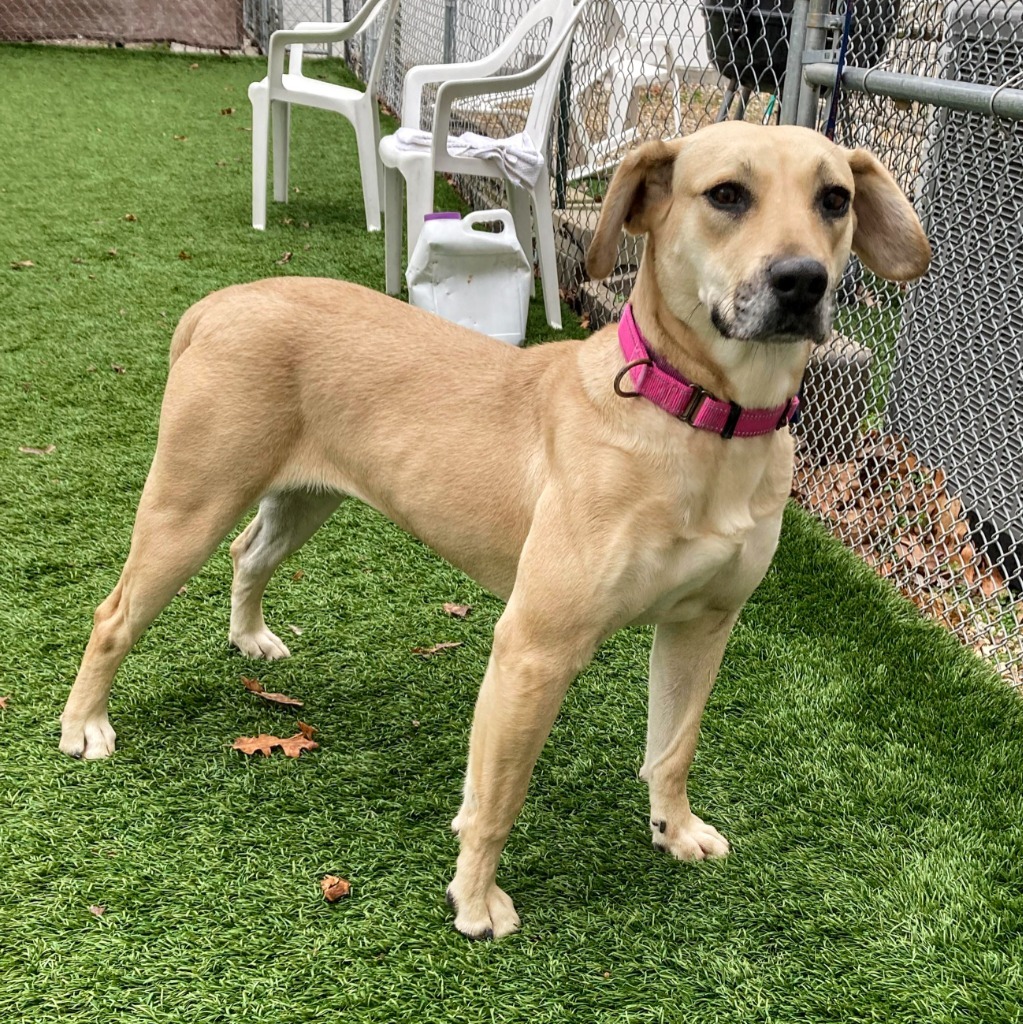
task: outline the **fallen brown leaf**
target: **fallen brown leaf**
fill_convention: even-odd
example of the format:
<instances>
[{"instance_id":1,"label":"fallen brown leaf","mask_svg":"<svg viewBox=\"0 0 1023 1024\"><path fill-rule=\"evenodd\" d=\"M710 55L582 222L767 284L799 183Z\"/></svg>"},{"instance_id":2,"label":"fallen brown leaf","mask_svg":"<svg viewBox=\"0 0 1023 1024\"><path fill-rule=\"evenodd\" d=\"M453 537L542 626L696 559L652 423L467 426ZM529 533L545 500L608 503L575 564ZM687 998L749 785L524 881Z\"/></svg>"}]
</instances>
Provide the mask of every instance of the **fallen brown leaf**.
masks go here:
<instances>
[{"instance_id":1,"label":"fallen brown leaf","mask_svg":"<svg viewBox=\"0 0 1023 1024\"><path fill-rule=\"evenodd\" d=\"M411 652L424 658L430 657L442 651L462 646L462 642L442 642L429 647L420 647L412 648Z\"/></svg>"},{"instance_id":2,"label":"fallen brown leaf","mask_svg":"<svg viewBox=\"0 0 1023 1024\"><path fill-rule=\"evenodd\" d=\"M134 213L128 213L124 216L124 220L130 222L136 222L138 218Z\"/></svg>"},{"instance_id":3,"label":"fallen brown leaf","mask_svg":"<svg viewBox=\"0 0 1023 1024\"><path fill-rule=\"evenodd\" d=\"M291 737L283 738L268 734L261 734L255 737L239 737L232 743L232 749L238 750L248 755L260 753L268 757L274 748L279 747L285 755L291 758L298 758L303 751L317 749L319 744L301 733L297 733Z\"/></svg>"},{"instance_id":4,"label":"fallen brown leaf","mask_svg":"<svg viewBox=\"0 0 1023 1024\"><path fill-rule=\"evenodd\" d=\"M22 260L20 261L12 261L10 265L12 269L18 270L31 268L35 266L34 262L30 260Z\"/></svg>"},{"instance_id":5,"label":"fallen brown leaf","mask_svg":"<svg viewBox=\"0 0 1023 1024\"><path fill-rule=\"evenodd\" d=\"M187 135L177 135L172 136L174 141L186 141L188 137Z\"/></svg>"},{"instance_id":6,"label":"fallen brown leaf","mask_svg":"<svg viewBox=\"0 0 1023 1024\"><path fill-rule=\"evenodd\" d=\"M321 890L325 899L331 903L335 902L342 898L347 897L351 891L351 885L347 880L338 876L330 875L326 875L320 881Z\"/></svg>"},{"instance_id":7,"label":"fallen brown leaf","mask_svg":"<svg viewBox=\"0 0 1023 1024\"><path fill-rule=\"evenodd\" d=\"M19 452L26 454L43 456L51 454L56 450L56 445L50 444L44 448L40 448L29 446L22 446L18 448Z\"/></svg>"},{"instance_id":8,"label":"fallen brown leaf","mask_svg":"<svg viewBox=\"0 0 1023 1024\"><path fill-rule=\"evenodd\" d=\"M88 908L89 913L96 917L102 916L105 912L107 908L102 905L90 905Z\"/></svg>"},{"instance_id":9,"label":"fallen brown leaf","mask_svg":"<svg viewBox=\"0 0 1023 1024\"><path fill-rule=\"evenodd\" d=\"M293 581L298 581L302 579L304 575L304 570L298 570L293 573L292 577L291 577Z\"/></svg>"},{"instance_id":10,"label":"fallen brown leaf","mask_svg":"<svg viewBox=\"0 0 1023 1024\"><path fill-rule=\"evenodd\" d=\"M299 720L296 724L300 732L305 738L310 739L312 738L313 734L319 731L317 728Z\"/></svg>"},{"instance_id":11,"label":"fallen brown leaf","mask_svg":"<svg viewBox=\"0 0 1023 1024\"><path fill-rule=\"evenodd\" d=\"M6 710L8 703L12 698L8 695L9 696L0 697L0 710Z\"/></svg>"},{"instance_id":12,"label":"fallen brown leaf","mask_svg":"<svg viewBox=\"0 0 1023 1024\"><path fill-rule=\"evenodd\" d=\"M201 66L197 63L193 63L189 65L189 70L196 70Z\"/></svg>"},{"instance_id":13,"label":"fallen brown leaf","mask_svg":"<svg viewBox=\"0 0 1023 1024\"><path fill-rule=\"evenodd\" d=\"M248 755L252 755L258 752L268 757L273 749L280 743L280 738L267 734L261 734L255 737L239 737L232 743L232 749L238 750Z\"/></svg>"},{"instance_id":14,"label":"fallen brown leaf","mask_svg":"<svg viewBox=\"0 0 1023 1024\"><path fill-rule=\"evenodd\" d=\"M302 701L294 698L291 698L282 693L268 692L258 680L246 677L242 677L242 682L245 688L256 695L270 702L287 706L300 707L304 706Z\"/></svg>"},{"instance_id":15,"label":"fallen brown leaf","mask_svg":"<svg viewBox=\"0 0 1023 1024\"><path fill-rule=\"evenodd\" d=\"M281 749L285 755L291 758L298 758L303 751L317 749L320 745L300 732L280 742Z\"/></svg>"},{"instance_id":16,"label":"fallen brown leaf","mask_svg":"<svg viewBox=\"0 0 1023 1024\"><path fill-rule=\"evenodd\" d=\"M115 364L111 364L111 368L115 373L119 374L123 374L126 372L126 368L122 365L114 363Z\"/></svg>"},{"instance_id":17,"label":"fallen brown leaf","mask_svg":"<svg viewBox=\"0 0 1023 1024\"><path fill-rule=\"evenodd\" d=\"M182 260L188 260L192 259L191 254L184 250L181 250L178 255L178 258Z\"/></svg>"},{"instance_id":18,"label":"fallen brown leaf","mask_svg":"<svg viewBox=\"0 0 1023 1024\"><path fill-rule=\"evenodd\" d=\"M462 604L448 602L443 604L443 610L449 615L462 619L466 618L471 610L471 606Z\"/></svg>"},{"instance_id":19,"label":"fallen brown leaf","mask_svg":"<svg viewBox=\"0 0 1023 1024\"><path fill-rule=\"evenodd\" d=\"M293 624L289 624L288 628L297 636L302 635L303 629L298 626Z\"/></svg>"},{"instance_id":20,"label":"fallen brown leaf","mask_svg":"<svg viewBox=\"0 0 1023 1024\"><path fill-rule=\"evenodd\" d=\"M292 260L293 254L291 251L285 251L282 255L276 262L277 265L283 265L288 263Z\"/></svg>"},{"instance_id":21,"label":"fallen brown leaf","mask_svg":"<svg viewBox=\"0 0 1023 1024\"><path fill-rule=\"evenodd\" d=\"M221 108L220 113L222 115L227 115L227 116L235 114L235 108L231 107Z\"/></svg>"}]
</instances>

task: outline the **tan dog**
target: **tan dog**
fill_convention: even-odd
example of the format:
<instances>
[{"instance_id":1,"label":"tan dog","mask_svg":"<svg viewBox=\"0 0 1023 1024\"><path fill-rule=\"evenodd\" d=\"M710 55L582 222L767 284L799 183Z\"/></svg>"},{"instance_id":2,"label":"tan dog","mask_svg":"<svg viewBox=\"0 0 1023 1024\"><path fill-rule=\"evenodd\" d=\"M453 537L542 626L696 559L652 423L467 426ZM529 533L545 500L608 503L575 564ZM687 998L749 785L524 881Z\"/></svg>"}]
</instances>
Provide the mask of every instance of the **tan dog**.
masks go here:
<instances>
[{"instance_id":1,"label":"tan dog","mask_svg":"<svg viewBox=\"0 0 1023 1024\"><path fill-rule=\"evenodd\" d=\"M685 787L701 718L732 624L772 560L793 472L793 444L788 430L730 440L680 421L644 398L624 401L611 386L625 363L613 325L586 339L515 350L363 288L330 280L277 278L224 289L187 311L175 333L156 455L140 501L130 552L118 585L96 611L94 629L64 713L61 750L76 757L103 758L115 749L106 709L112 676L136 639L252 504L260 511L231 546L235 569L229 639L250 657L280 658L289 652L264 623L260 598L275 567L313 534L346 495L357 497L380 510L506 601L476 706L462 806L454 822L462 844L449 894L458 930L471 937L501 937L520 925L512 901L495 883L498 860L567 687L605 637L627 624L654 623L646 758L640 775L649 783L653 841L680 860L726 855L728 842L691 811ZM631 301L639 329L661 361L720 398L754 409L783 403L798 390L811 346L829 331L833 292L852 248L872 271L897 281L921 275L929 263L929 246L914 212L887 172L865 151L845 151L809 130L722 123L674 143L649 142L629 155L612 181L587 261L594 277L610 273L622 227L646 235L646 250Z\"/></svg>"}]
</instances>

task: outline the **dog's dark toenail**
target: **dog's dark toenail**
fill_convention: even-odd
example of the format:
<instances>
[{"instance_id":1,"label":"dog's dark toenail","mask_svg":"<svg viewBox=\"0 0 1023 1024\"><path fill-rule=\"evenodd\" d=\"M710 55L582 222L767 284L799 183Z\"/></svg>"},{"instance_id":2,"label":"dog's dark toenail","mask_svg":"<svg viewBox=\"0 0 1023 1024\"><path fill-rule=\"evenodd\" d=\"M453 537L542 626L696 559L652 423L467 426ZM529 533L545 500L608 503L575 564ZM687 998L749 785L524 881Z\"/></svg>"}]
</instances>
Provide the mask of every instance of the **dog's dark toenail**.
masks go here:
<instances>
[{"instance_id":1,"label":"dog's dark toenail","mask_svg":"<svg viewBox=\"0 0 1023 1024\"><path fill-rule=\"evenodd\" d=\"M454 911L457 912L457 906L456 901L449 887L446 891L445 897L447 905Z\"/></svg>"},{"instance_id":2,"label":"dog's dark toenail","mask_svg":"<svg viewBox=\"0 0 1023 1024\"><path fill-rule=\"evenodd\" d=\"M83 759L84 755L84 748L71 752L70 756L75 759Z\"/></svg>"},{"instance_id":3,"label":"dog's dark toenail","mask_svg":"<svg viewBox=\"0 0 1023 1024\"><path fill-rule=\"evenodd\" d=\"M478 934L471 934L466 936L471 941L476 942L493 940L494 936L492 928L488 928Z\"/></svg>"},{"instance_id":4,"label":"dog's dark toenail","mask_svg":"<svg viewBox=\"0 0 1023 1024\"><path fill-rule=\"evenodd\" d=\"M661 820L658 824L659 833L663 834L666 832L666 828L667 824L666 820Z\"/></svg>"},{"instance_id":5,"label":"dog's dark toenail","mask_svg":"<svg viewBox=\"0 0 1023 1024\"><path fill-rule=\"evenodd\" d=\"M654 849L658 851L663 853L667 853L668 849L665 845L657 843L653 843Z\"/></svg>"}]
</instances>

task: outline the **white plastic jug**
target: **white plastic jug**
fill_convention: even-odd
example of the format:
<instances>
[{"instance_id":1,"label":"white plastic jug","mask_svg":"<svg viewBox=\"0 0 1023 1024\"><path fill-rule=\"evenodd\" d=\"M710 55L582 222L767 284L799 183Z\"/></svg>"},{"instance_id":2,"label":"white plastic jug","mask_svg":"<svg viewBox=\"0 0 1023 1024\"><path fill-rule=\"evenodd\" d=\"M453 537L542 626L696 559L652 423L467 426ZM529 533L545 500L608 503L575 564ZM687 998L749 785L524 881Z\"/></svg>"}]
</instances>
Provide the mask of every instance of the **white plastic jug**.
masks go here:
<instances>
[{"instance_id":1,"label":"white plastic jug","mask_svg":"<svg viewBox=\"0 0 1023 1024\"><path fill-rule=\"evenodd\" d=\"M459 324L512 344L520 345L525 336L532 268L517 239L510 212L501 209L473 212L463 220L457 212L428 214L406 271L410 303ZM476 230L473 226L478 223L501 223L501 232Z\"/></svg>"}]
</instances>

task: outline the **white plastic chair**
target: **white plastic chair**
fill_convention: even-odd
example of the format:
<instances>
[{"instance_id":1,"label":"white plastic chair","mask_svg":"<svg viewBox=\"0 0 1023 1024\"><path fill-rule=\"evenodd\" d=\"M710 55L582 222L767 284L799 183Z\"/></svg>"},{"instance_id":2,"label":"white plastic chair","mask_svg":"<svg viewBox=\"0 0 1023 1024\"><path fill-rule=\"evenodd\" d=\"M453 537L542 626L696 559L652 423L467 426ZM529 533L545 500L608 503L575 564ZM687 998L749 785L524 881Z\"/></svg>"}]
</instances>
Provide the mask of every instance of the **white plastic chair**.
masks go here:
<instances>
[{"instance_id":1,"label":"white plastic chair","mask_svg":"<svg viewBox=\"0 0 1023 1024\"><path fill-rule=\"evenodd\" d=\"M504 179L518 240L527 254L533 253L534 226L547 321L555 328L561 328L561 319L549 177L545 162L536 184L529 190L511 183L497 162L473 156L454 156L448 150L452 104L482 95L491 103L496 95L531 89L532 94L523 132L541 155L545 153L561 76L575 28L591 0L539 0L522 18L505 41L490 55L474 62L416 66L408 71L403 82L402 127L420 129L423 86L439 82L435 101L431 149L400 150L393 135L385 137L379 144L385 183L386 291L393 295L400 291L402 208L403 185L407 190L408 254L415 248L425 215L433 211L434 177L438 172ZM544 54L526 71L505 75L496 75L528 33L548 19L550 23Z\"/></svg>"},{"instance_id":2,"label":"white plastic chair","mask_svg":"<svg viewBox=\"0 0 1023 1024\"><path fill-rule=\"evenodd\" d=\"M656 86L672 88L672 120L675 137L681 134L679 86L676 76L676 50L669 35L662 33L634 32L627 27L613 0L598 0L600 13L590 22L598 25L598 37L586 41L585 51L573 65L573 140L579 151L577 164L566 173L566 180L570 182L601 173L619 163L624 150L638 140L639 127L628 125L634 106L636 89L648 89ZM607 90L607 136L601 139L593 138L587 126L586 101L596 87Z\"/></svg>"},{"instance_id":3,"label":"white plastic chair","mask_svg":"<svg viewBox=\"0 0 1023 1024\"><path fill-rule=\"evenodd\" d=\"M367 227L371 231L380 231L382 175L378 157L380 132L376 92L388 48L399 0L368 0L348 23L298 23L294 29L273 32L269 44L267 77L250 85L248 93L252 106L252 226L260 231L266 228L266 184L270 128L272 120L274 200L286 203L288 194L290 106L296 104L334 111L348 119L355 129L358 149ZM325 44L345 41L370 28L375 21L380 29L364 92L306 76L303 72L303 45L312 43ZM284 73L285 49L290 46L288 73ZM366 44L373 39L373 33L367 33Z\"/></svg>"}]
</instances>

